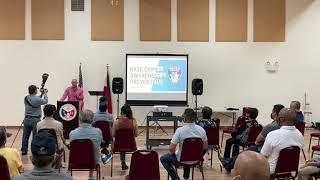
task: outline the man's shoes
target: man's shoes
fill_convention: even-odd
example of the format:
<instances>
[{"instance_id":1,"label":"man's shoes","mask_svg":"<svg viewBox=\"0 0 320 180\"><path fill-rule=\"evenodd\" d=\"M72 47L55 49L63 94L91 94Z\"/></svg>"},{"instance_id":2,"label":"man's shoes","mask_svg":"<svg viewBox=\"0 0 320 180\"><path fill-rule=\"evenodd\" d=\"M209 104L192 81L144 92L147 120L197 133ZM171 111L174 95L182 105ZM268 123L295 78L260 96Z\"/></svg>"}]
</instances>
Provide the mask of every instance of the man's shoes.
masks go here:
<instances>
[{"instance_id":1,"label":"man's shoes","mask_svg":"<svg viewBox=\"0 0 320 180\"><path fill-rule=\"evenodd\" d=\"M127 170L128 168L128 167L125 162L123 162L121 163L122 167L122 170Z\"/></svg>"},{"instance_id":2,"label":"man's shoes","mask_svg":"<svg viewBox=\"0 0 320 180\"><path fill-rule=\"evenodd\" d=\"M27 155L27 152L22 151L21 154L23 156Z\"/></svg>"},{"instance_id":3,"label":"man's shoes","mask_svg":"<svg viewBox=\"0 0 320 180\"><path fill-rule=\"evenodd\" d=\"M101 158L101 159L104 165L105 164L107 163L114 157L110 154L103 154Z\"/></svg>"}]
</instances>

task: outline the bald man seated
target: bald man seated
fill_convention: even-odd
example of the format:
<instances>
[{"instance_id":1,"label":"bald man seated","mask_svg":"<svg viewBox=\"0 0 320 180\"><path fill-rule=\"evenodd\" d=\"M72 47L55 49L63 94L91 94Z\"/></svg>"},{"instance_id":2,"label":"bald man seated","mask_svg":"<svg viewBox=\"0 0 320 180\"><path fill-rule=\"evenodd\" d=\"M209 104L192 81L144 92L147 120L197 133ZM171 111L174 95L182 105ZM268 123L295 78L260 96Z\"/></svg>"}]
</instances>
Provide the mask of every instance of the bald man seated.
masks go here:
<instances>
[{"instance_id":1,"label":"bald man seated","mask_svg":"<svg viewBox=\"0 0 320 180\"><path fill-rule=\"evenodd\" d=\"M232 171L233 179L236 180L268 180L270 176L270 168L268 163L265 157L262 155L253 151L245 151L239 155L235 163L234 168Z\"/></svg>"}]
</instances>

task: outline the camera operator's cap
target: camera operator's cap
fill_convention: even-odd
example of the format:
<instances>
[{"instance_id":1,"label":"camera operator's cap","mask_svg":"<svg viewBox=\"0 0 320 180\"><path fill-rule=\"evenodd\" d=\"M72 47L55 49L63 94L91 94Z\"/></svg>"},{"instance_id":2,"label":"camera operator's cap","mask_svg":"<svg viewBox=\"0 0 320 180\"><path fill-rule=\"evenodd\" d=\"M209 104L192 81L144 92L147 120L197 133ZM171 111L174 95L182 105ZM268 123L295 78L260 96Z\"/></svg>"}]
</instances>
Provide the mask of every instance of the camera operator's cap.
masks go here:
<instances>
[{"instance_id":1,"label":"camera operator's cap","mask_svg":"<svg viewBox=\"0 0 320 180\"><path fill-rule=\"evenodd\" d=\"M33 155L40 156L50 156L55 154L56 152L57 147L55 137L51 134L47 132L41 132L39 133L33 137L31 145L31 150Z\"/></svg>"}]
</instances>

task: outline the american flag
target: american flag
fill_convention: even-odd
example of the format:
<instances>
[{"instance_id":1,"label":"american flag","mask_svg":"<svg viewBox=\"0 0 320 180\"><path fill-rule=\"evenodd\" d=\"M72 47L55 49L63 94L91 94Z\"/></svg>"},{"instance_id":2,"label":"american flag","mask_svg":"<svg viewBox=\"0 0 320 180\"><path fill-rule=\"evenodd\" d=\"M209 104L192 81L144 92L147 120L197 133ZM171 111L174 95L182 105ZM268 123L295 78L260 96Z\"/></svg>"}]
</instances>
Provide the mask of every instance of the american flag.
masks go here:
<instances>
[{"instance_id":1,"label":"american flag","mask_svg":"<svg viewBox=\"0 0 320 180\"><path fill-rule=\"evenodd\" d=\"M79 83L78 85L81 89L83 87L83 83L82 72L82 65L80 62L79 71Z\"/></svg>"}]
</instances>

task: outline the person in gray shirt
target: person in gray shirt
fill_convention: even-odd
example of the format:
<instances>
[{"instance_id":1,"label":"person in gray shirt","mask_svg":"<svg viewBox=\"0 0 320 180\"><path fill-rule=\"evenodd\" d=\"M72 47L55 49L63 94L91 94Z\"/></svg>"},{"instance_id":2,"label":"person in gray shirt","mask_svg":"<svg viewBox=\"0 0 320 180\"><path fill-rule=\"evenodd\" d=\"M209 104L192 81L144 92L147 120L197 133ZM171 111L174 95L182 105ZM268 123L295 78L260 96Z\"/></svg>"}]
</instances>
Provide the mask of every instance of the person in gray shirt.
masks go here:
<instances>
[{"instance_id":1,"label":"person in gray shirt","mask_svg":"<svg viewBox=\"0 0 320 180\"><path fill-rule=\"evenodd\" d=\"M60 173L56 172L52 167L55 157L57 148L55 137L51 134L47 132L41 132L39 133L33 137L31 145L32 156L31 158L33 166L34 164L34 168L32 171L24 173L19 176L15 176L15 180L49 180L47 179L54 180L72 180L72 178L69 174L60 172Z\"/></svg>"},{"instance_id":2,"label":"person in gray shirt","mask_svg":"<svg viewBox=\"0 0 320 180\"><path fill-rule=\"evenodd\" d=\"M100 162L100 146L103 141L102 133L100 129L92 127L91 125L93 118L93 112L90 110L85 110L80 113L80 126L77 128L71 131L69 136L70 144L73 140L84 139L90 139L92 142L94 146L94 155L96 163L97 164L101 163ZM89 175L88 180L92 180L93 178L93 171L89 171Z\"/></svg>"},{"instance_id":3,"label":"person in gray shirt","mask_svg":"<svg viewBox=\"0 0 320 180\"><path fill-rule=\"evenodd\" d=\"M34 137L37 131L36 130L36 126L37 124L40 120L42 112L41 111L41 106L48 103L47 90L45 89L42 91L40 96L37 96L38 90L38 88L34 85L30 85L28 88L29 94L24 98L25 110L25 116L23 122L24 126L23 127L23 133L22 142L21 153L22 155L26 155L28 151L28 146L29 138L32 131L33 137Z\"/></svg>"}]
</instances>

